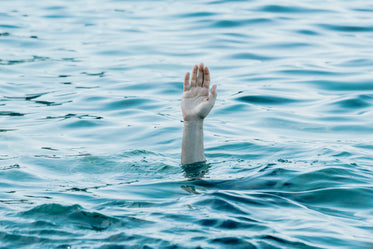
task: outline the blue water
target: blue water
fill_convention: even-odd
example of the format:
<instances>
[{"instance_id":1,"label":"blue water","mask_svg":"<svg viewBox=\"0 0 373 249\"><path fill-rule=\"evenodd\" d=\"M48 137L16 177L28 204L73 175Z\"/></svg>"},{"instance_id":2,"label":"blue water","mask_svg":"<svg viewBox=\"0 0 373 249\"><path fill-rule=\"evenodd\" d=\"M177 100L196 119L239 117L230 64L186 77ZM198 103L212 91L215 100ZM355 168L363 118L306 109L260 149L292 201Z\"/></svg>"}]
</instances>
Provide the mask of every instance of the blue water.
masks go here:
<instances>
[{"instance_id":1,"label":"blue water","mask_svg":"<svg viewBox=\"0 0 373 249\"><path fill-rule=\"evenodd\" d=\"M184 1L67 0L39 1L0 1L0 248L331 248L373 248L373 5L371 1L272 1L238 1L218 0ZM183 125L180 104L184 73L201 61L210 67L213 83L218 85L218 98L214 108L205 122L205 145L208 164L203 167L180 167L181 134Z\"/></svg>"}]
</instances>

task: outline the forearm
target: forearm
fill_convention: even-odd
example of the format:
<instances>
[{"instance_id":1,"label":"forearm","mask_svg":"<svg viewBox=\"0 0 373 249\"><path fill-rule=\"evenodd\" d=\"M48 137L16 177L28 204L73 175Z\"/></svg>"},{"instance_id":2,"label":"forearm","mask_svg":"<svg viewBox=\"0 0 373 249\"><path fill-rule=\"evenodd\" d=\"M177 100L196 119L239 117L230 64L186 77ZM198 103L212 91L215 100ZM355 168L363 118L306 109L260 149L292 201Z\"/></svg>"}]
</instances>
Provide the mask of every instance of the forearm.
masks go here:
<instances>
[{"instance_id":1,"label":"forearm","mask_svg":"<svg viewBox=\"0 0 373 249\"><path fill-rule=\"evenodd\" d=\"M197 162L202 162L206 160L204 155L203 134L203 119L199 120L187 121L184 122L183 138L182 143L181 164L191 164Z\"/></svg>"}]
</instances>

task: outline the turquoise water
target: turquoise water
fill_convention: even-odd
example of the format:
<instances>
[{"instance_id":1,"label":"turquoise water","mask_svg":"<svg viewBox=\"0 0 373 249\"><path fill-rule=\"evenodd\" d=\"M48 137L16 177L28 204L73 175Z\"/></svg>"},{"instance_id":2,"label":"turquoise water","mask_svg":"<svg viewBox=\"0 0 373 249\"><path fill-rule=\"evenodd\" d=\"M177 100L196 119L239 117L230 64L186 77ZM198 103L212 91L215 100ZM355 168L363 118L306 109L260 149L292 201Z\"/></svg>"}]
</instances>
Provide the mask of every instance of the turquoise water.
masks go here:
<instances>
[{"instance_id":1,"label":"turquoise water","mask_svg":"<svg viewBox=\"0 0 373 249\"><path fill-rule=\"evenodd\" d=\"M0 248L331 248L373 248L373 4L369 1L231 1L225 0L179 1L70 0L38 1L0 1ZM182 129L180 103L184 73L200 61L210 67L213 83L218 85L218 101L205 123L205 145L208 164L203 167L180 167L180 149Z\"/></svg>"}]
</instances>

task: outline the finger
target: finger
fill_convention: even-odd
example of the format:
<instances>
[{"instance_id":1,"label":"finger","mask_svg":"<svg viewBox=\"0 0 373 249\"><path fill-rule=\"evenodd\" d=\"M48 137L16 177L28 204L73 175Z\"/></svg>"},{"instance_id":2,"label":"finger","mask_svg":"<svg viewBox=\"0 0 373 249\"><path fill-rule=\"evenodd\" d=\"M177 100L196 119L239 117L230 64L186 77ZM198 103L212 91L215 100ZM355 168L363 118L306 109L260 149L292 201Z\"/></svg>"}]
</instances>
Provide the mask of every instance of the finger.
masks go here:
<instances>
[{"instance_id":1,"label":"finger","mask_svg":"<svg viewBox=\"0 0 373 249\"><path fill-rule=\"evenodd\" d=\"M190 74L188 71L185 75L184 81L184 85L183 89L184 91L188 91L189 89L189 82Z\"/></svg>"},{"instance_id":2,"label":"finger","mask_svg":"<svg viewBox=\"0 0 373 249\"><path fill-rule=\"evenodd\" d=\"M196 83L197 77L198 66L196 65L194 65L191 78L191 88L196 87Z\"/></svg>"},{"instance_id":3,"label":"finger","mask_svg":"<svg viewBox=\"0 0 373 249\"><path fill-rule=\"evenodd\" d=\"M210 73L208 67L205 67L204 70L204 76L203 87L207 88L208 89L209 89L210 81Z\"/></svg>"},{"instance_id":4,"label":"finger","mask_svg":"<svg viewBox=\"0 0 373 249\"><path fill-rule=\"evenodd\" d=\"M217 86L215 85L213 85L211 89L211 93L210 93L208 101L209 101L213 106L215 102L217 97L217 92L216 90Z\"/></svg>"},{"instance_id":5,"label":"finger","mask_svg":"<svg viewBox=\"0 0 373 249\"><path fill-rule=\"evenodd\" d=\"M202 87L204 74L203 72L204 70L203 63L200 63L199 66L199 70L197 80L197 85L200 87Z\"/></svg>"}]
</instances>

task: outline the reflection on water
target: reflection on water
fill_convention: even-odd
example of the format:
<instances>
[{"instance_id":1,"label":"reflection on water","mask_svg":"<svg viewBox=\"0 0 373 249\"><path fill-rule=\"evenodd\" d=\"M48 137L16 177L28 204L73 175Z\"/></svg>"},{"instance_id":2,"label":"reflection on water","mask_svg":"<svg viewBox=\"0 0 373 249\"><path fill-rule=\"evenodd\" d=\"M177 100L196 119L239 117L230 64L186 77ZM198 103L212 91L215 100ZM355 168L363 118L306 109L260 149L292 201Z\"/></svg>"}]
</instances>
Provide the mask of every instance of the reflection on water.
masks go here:
<instances>
[{"instance_id":1,"label":"reflection on water","mask_svg":"<svg viewBox=\"0 0 373 249\"><path fill-rule=\"evenodd\" d=\"M297 2L204 0L200 1L50 1L36 2L17 0L0 4L0 247L9 248L312 248L372 248L372 227L373 101L372 46L373 6L367 1L307 1ZM183 74L201 61L210 67L214 83L218 85L219 96L213 111L205 122L206 164L180 166L180 149L182 129L180 103Z\"/></svg>"},{"instance_id":2,"label":"reflection on water","mask_svg":"<svg viewBox=\"0 0 373 249\"><path fill-rule=\"evenodd\" d=\"M190 180L195 180L203 178L208 172L208 171L211 166L210 164L203 162L198 162L192 164L182 165L181 167L184 173L184 176Z\"/></svg>"}]
</instances>

